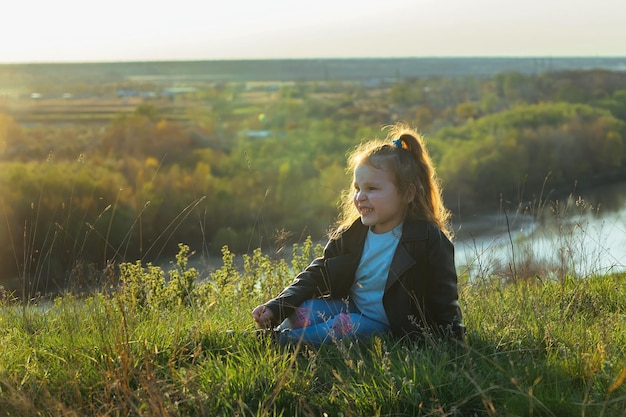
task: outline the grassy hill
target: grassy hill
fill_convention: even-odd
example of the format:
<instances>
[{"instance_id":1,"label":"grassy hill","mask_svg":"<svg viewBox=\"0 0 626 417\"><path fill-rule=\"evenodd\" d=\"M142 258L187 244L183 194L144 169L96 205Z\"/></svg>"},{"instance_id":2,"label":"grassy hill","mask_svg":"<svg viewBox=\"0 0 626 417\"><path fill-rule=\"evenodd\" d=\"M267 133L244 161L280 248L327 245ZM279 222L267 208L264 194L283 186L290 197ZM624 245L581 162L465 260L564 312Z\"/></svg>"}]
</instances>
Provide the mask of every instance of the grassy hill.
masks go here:
<instances>
[{"instance_id":1,"label":"grassy hill","mask_svg":"<svg viewBox=\"0 0 626 417\"><path fill-rule=\"evenodd\" d=\"M0 302L0 411L3 416L161 415L230 416L377 416L623 416L626 411L626 274L579 279L563 276L551 281L541 277L504 283L494 277L461 282L460 300L469 332L464 345L427 336L419 344L382 337L361 344L339 339L317 351L304 346L283 349L254 336L250 310L276 292L290 276L288 265L259 254L244 259L243 269L234 268L232 253L224 251L224 267L214 272L209 280L194 282L198 272L188 267L184 247L176 264L169 273L151 265L131 264L123 265L120 290L109 293L107 289L83 299L67 294L51 303L16 305L5 293ZM300 269L311 257L310 245L294 249L293 269Z\"/></svg>"}]
</instances>

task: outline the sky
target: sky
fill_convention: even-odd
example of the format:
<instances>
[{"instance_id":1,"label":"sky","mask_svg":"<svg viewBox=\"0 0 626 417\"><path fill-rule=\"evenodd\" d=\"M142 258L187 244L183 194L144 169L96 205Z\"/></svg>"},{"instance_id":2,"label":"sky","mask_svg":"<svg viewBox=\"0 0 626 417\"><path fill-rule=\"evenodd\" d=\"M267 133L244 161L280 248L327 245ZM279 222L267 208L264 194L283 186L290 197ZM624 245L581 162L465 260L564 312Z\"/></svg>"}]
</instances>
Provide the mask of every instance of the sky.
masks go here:
<instances>
[{"instance_id":1,"label":"sky","mask_svg":"<svg viewBox=\"0 0 626 417\"><path fill-rule=\"evenodd\" d=\"M290 0L110 0L101 3L81 0L15 0L0 5L0 63L57 62L102 62L180 60L303 58L374 57L517 56L559 57L564 56L626 56L626 0L310 0L306 1Z\"/></svg>"}]
</instances>

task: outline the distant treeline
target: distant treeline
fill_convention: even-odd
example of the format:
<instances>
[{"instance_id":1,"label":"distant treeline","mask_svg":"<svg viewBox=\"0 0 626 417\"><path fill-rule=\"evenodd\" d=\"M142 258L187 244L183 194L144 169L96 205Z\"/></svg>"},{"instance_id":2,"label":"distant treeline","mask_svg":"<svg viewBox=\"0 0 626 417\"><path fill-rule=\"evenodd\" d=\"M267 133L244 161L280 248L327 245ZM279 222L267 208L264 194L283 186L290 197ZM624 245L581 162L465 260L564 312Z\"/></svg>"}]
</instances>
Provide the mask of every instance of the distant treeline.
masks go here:
<instances>
[{"instance_id":1,"label":"distant treeline","mask_svg":"<svg viewBox=\"0 0 626 417\"><path fill-rule=\"evenodd\" d=\"M600 70L533 73L503 73L488 77L408 77L384 84L364 82L309 82L281 83L271 89L254 89L243 83L195 84L195 90L172 99L147 99L129 112L121 112L107 122L91 123L82 115L72 123L45 123L23 126L12 112L16 101L6 100L4 114L0 113L0 201L3 220L0 224L0 278L27 277L33 288L45 289L91 278L108 265L130 260L157 261L176 252L179 241L196 251L217 256L223 244L239 252L261 247L278 249L281 244L301 240L305 235L321 238L334 221L338 197L348 184L344 169L346 152L363 139L382 136L381 127L401 119L416 126L423 132L443 182L446 204L453 210L497 209L503 200L513 210L547 190L571 189L574 183L593 183L626 179L626 72ZM145 84L124 82L127 87L141 89Z\"/></svg>"},{"instance_id":2,"label":"distant treeline","mask_svg":"<svg viewBox=\"0 0 626 417\"><path fill-rule=\"evenodd\" d=\"M626 57L460 57L432 58L377 58L309 59L235 60L137 62L6 64L0 64L0 88L37 89L50 83L63 87L78 83L96 84L127 81L131 79L140 79L153 82L235 82L258 81L326 81L339 80L400 79L414 77L449 77L472 76L489 77L502 73L515 72L525 74L537 74L554 71L603 69L607 70L626 71Z\"/></svg>"}]
</instances>

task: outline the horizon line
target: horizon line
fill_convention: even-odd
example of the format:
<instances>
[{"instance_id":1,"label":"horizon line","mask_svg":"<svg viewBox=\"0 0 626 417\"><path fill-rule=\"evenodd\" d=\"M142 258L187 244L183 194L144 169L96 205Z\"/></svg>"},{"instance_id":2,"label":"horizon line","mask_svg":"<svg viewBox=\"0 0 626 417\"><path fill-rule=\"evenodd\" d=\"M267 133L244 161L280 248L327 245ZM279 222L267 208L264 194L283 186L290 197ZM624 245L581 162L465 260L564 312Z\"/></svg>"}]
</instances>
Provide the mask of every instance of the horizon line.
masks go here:
<instances>
[{"instance_id":1,"label":"horizon line","mask_svg":"<svg viewBox=\"0 0 626 417\"><path fill-rule=\"evenodd\" d=\"M91 60L85 61L75 60L53 61L0 61L0 66L11 65L48 65L81 64L114 64L151 63L181 63L204 62L277 61L286 61L341 60L392 60L415 59L530 59L553 59L557 60L564 59L626 59L626 54L624 55L441 55L419 56L365 56L343 57L276 57L262 58L258 57L242 58L208 58L186 59L172 59L118 60Z\"/></svg>"}]
</instances>

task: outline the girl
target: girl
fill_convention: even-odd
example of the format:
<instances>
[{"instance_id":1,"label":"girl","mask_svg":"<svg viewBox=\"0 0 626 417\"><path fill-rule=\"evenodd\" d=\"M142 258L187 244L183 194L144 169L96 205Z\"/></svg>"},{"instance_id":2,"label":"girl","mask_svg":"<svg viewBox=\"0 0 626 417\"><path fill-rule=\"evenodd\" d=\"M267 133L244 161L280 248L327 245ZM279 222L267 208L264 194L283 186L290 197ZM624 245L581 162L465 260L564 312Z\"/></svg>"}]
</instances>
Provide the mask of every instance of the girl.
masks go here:
<instances>
[{"instance_id":1,"label":"girl","mask_svg":"<svg viewBox=\"0 0 626 417\"><path fill-rule=\"evenodd\" d=\"M314 346L345 337L361 339L377 334L389 333L398 337L414 337L429 332L462 340L465 332L458 302L457 278L454 260L454 250L449 238L449 213L443 205L439 183L429 156L419 133L399 123L392 127L385 141L374 140L361 145L352 152L348 161L348 170L353 177L353 191L344 193L339 224L326 246L322 257L316 259L302 272L277 297L254 309L251 314L259 327L268 328L284 320L277 329L280 344L302 341Z\"/></svg>"}]
</instances>

